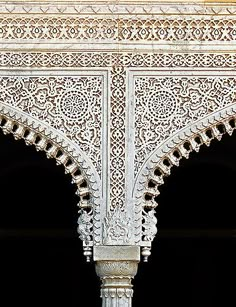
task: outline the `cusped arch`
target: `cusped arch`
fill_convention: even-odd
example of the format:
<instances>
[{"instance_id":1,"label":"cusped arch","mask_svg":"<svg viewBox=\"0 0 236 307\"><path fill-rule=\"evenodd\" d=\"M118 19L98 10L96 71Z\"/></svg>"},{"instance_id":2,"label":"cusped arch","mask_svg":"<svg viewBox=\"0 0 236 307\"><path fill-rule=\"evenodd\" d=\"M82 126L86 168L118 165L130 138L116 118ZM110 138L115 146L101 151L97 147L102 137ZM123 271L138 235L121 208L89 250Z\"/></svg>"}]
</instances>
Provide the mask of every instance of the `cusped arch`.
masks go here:
<instances>
[{"instance_id":1,"label":"cusped arch","mask_svg":"<svg viewBox=\"0 0 236 307\"><path fill-rule=\"evenodd\" d=\"M84 249L84 253L88 260L92 253L92 246L100 242L100 202L99 177L90 160L79 148L60 133L53 128L28 115L23 112L18 110L13 107L2 104L0 106L0 127L4 134L12 134L16 140L23 139L27 145L34 145L37 151L45 151L47 158L55 159L57 165L64 165L65 173L71 175L72 179L72 184L75 184L77 188L75 194L80 197L78 205L79 209L78 228L79 237L83 240Z\"/></svg>"},{"instance_id":2,"label":"cusped arch","mask_svg":"<svg viewBox=\"0 0 236 307\"><path fill-rule=\"evenodd\" d=\"M137 177L134 188L133 193L136 203L135 210L136 216L136 220L142 221L137 233L136 232L136 237L140 239L139 244L144 247L142 253L146 262L150 252L151 242L154 238L157 232L156 223L157 225L157 219L155 216L155 209L158 204L157 202L157 198L160 193L159 190L159 186L164 184L164 178L171 174L171 168L174 166L179 166L180 160L183 158L189 158L189 154L193 151L199 152L200 147L204 144L208 147L213 139L221 140L223 134L227 133L231 136L236 126L236 104L235 104L214 113L188 126L174 134L156 149L148 158L141 169Z\"/></svg>"}]
</instances>

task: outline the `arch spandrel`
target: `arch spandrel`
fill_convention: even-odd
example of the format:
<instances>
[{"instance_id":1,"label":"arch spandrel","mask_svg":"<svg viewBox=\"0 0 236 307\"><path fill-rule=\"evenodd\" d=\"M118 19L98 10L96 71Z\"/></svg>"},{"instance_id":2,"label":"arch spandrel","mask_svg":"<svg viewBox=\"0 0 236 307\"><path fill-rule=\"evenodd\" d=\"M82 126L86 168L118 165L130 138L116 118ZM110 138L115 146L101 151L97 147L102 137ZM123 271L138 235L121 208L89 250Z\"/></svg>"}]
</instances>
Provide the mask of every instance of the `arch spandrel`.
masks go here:
<instances>
[{"instance_id":1,"label":"arch spandrel","mask_svg":"<svg viewBox=\"0 0 236 307\"><path fill-rule=\"evenodd\" d=\"M93 163L97 173L101 176L102 160L101 153L102 133L101 129L102 115L102 105L105 100L103 80L105 78L104 74L94 71L89 72L85 71L70 71L70 72L47 69L38 71L34 69L30 72L26 70L22 71L15 69L11 71L2 70L0 76L0 102L4 103L24 112L55 129L80 148Z\"/></svg>"},{"instance_id":2,"label":"arch spandrel","mask_svg":"<svg viewBox=\"0 0 236 307\"><path fill-rule=\"evenodd\" d=\"M188 159L191 152L198 152L203 144L210 146L211 141L214 139L220 141L222 137L225 133L232 134L236 127L236 104L232 104L203 118L179 131L175 133L164 142L157 147L151 154L145 162L136 179L136 183L134 189L134 196L136 199L136 207L137 219L141 219L142 221L141 229L139 229L140 237L140 245L143 246L143 251L144 261L147 261L147 259L150 254L151 243L157 234L157 219L155 215L155 209L158 205L158 195L160 194L158 187L163 184L166 177L171 175L171 168L174 166L179 166L180 160L184 158Z\"/></svg>"},{"instance_id":3,"label":"arch spandrel","mask_svg":"<svg viewBox=\"0 0 236 307\"><path fill-rule=\"evenodd\" d=\"M100 243L100 237L99 233L100 225L100 207L101 203L100 182L100 178L91 161L81 149L66 138L63 134L41 121L5 103L0 103L0 127L4 134L12 134L16 140L20 139L24 139L26 145L34 145L37 151L44 151L47 158L55 159L57 165L64 165L65 173L71 175L73 184L77 185L76 194L79 198L78 207L79 208L78 229L79 237L83 240L84 246L84 253L88 261L92 254L92 245Z\"/></svg>"},{"instance_id":4,"label":"arch spandrel","mask_svg":"<svg viewBox=\"0 0 236 307\"><path fill-rule=\"evenodd\" d=\"M56 158L57 163L65 164L66 172L73 173L73 164L70 168L66 166L69 155L81 171L81 175L75 176L72 181L80 188L78 194L81 197L78 224L79 222L78 230L85 245L100 244L102 240L100 232L101 226L101 203L103 202L101 178L104 165L102 151L103 126L102 117L103 106L106 101L106 95L104 92L104 81L107 75L103 72L91 71L67 71L47 69L38 71L34 68L32 71L15 69L10 71L2 70L0 78L0 103L6 108L14 110L17 115L17 119L21 120L21 114L33 123L38 128L41 134L45 129L45 136L49 142L58 143L50 149L46 148L46 156ZM59 149L67 152L59 160L56 156ZM91 233L92 230L93 234L86 237L86 232ZM7 127L3 128L7 133Z\"/></svg>"}]
</instances>

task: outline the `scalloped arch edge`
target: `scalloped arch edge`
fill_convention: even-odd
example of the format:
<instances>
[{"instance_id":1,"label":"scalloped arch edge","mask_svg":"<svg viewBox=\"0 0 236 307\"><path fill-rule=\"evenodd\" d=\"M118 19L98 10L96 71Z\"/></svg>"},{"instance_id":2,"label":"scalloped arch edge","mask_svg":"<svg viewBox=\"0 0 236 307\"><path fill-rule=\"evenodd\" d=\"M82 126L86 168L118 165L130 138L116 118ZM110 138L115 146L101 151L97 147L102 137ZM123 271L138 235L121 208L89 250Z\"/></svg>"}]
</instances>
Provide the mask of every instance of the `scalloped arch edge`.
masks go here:
<instances>
[{"instance_id":1,"label":"scalloped arch edge","mask_svg":"<svg viewBox=\"0 0 236 307\"><path fill-rule=\"evenodd\" d=\"M137 228L135 236L136 236L136 244L143 246L142 253L145 262L151 253L150 251L152 242L157 233L157 219L155 216L155 209L157 205L157 198L160 193L158 187L164 183L164 177L171 175L171 168L174 166L179 166L179 163L182 158L189 158L189 154L194 151L198 152L203 144L209 147L213 139L221 140L222 136L227 133L231 136L236 127L236 104L234 104L209 115L203 119L199 120L174 134L157 148L149 157L143 166L137 177L133 193L134 198L136 202L135 209L136 220L142 220L141 226Z\"/></svg>"},{"instance_id":2,"label":"scalloped arch edge","mask_svg":"<svg viewBox=\"0 0 236 307\"><path fill-rule=\"evenodd\" d=\"M79 238L83 241L84 249L84 253L88 262L92 254L92 246L101 242L100 234L99 230L101 226L100 210L101 194L99 188L100 179L91 162L77 147L54 129L48 126L36 119L14 108L2 103L0 106L0 127L5 135L12 134L15 140L23 139L27 145L34 145L37 151L44 151L47 158L55 159L57 165L64 165L65 173L71 175L72 179L72 184L75 184L77 188L75 193L79 198L80 200L78 204L79 209L78 228Z\"/></svg>"}]
</instances>

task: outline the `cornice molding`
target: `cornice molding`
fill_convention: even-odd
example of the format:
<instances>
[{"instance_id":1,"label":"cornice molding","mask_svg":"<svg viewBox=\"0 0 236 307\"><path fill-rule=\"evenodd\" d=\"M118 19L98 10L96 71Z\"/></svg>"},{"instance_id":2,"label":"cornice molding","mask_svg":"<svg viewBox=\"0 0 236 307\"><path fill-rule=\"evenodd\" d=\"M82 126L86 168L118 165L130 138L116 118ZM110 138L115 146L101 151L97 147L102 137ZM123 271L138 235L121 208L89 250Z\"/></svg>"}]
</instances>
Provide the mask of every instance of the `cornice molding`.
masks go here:
<instances>
[{"instance_id":1,"label":"cornice molding","mask_svg":"<svg viewBox=\"0 0 236 307\"><path fill-rule=\"evenodd\" d=\"M179 15L179 14L186 15L199 15L203 14L218 15L234 15L236 11L236 1L206 1L208 2L198 1L191 2L185 1L152 1L147 1L78 1L80 2L72 1L25 1L27 2L20 1L0 2L0 14L40 14L51 15L49 14L58 15L89 15L87 16L96 15L140 15Z\"/></svg>"}]
</instances>

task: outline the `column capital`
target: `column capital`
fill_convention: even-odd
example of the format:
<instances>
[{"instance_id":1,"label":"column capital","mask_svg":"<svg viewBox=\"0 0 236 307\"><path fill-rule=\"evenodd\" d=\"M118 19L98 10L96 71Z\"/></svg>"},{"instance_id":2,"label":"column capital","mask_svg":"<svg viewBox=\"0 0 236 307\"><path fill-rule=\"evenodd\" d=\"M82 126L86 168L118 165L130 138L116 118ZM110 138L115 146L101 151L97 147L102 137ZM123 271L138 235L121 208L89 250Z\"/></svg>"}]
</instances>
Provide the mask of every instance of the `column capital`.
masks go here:
<instances>
[{"instance_id":1,"label":"column capital","mask_svg":"<svg viewBox=\"0 0 236 307\"><path fill-rule=\"evenodd\" d=\"M111 279L116 280L114 279L120 280L118 283L119 285L122 278L123 279L128 279L130 280L136 275L138 267L138 261L133 261L119 260L121 261L113 260L105 260L96 262L96 270L97 274L106 285L108 285L107 284L106 280ZM111 283L114 285L114 282ZM130 284L129 287L131 286Z\"/></svg>"},{"instance_id":2,"label":"column capital","mask_svg":"<svg viewBox=\"0 0 236 307\"><path fill-rule=\"evenodd\" d=\"M102 307L131 307L132 303L133 291L131 282L137 272L138 266L138 260L103 260L96 262L96 271L102 282L101 291L102 303Z\"/></svg>"},{"instance_id":3,"label":"column capital","mask_svg":"<svg viewBox=\"0 0 236 307\"><path fill-rule=\"evenodd\" d=\"M96 246L94 252L94 260L96 264L96 271L102 282L101 291L101 295L103 302L103 307L110 307L114 306L119 307L131 307L132 303L133 290L131 281L137 273L138 265L140 258L140 248L135 246Z\"/></svg>"}]
</instances>

